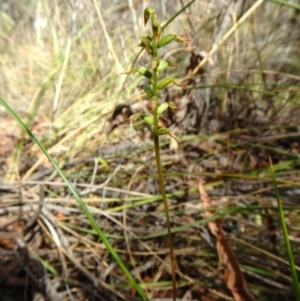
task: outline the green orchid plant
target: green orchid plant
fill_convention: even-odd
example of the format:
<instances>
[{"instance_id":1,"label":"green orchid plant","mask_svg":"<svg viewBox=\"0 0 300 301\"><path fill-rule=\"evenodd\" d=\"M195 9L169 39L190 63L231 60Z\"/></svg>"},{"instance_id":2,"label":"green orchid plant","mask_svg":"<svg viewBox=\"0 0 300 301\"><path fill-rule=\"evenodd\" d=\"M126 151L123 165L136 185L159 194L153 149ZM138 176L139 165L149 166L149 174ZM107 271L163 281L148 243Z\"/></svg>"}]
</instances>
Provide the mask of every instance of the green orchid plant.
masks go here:
<instances>
[{"instance_id":1,"label":"green orchid plant","mask_svg":"<svg viewBox=\"0 0 300 301\"><path fill-rule=\"evenodd\" d=\"M144 24L146 25L149 19L151 20L152 36L147 35L142 38L139 46L146 50L147 54L152 58L150 69L142 66L135 67L128 71L122 72L125 74L131 74L138 73L147 79L150 83L141 85L140 88L144 91L151 102L152 111L153 115L139 114L131 116L130 120L135 120L140 119L152 127L155 152L159 184L165 211L171 262L171 269L173 289L173 300L176 300L176 261L173 248L171 229L168 205L165 191L160 154L159 140L159 136L168 135L178 141L178 140L172 131L165 127L159 127L159 118L168 108L173 109L178 109L174 104L168 102L160 103L159 100L159 92L163 89L172 84L180 87L184 86L172 77L159 78L159 74L168 67L174 67L177 65L166 59L160 58L158 54L160 49L174 41L182 43L189 42L189 39L172 34L168 34L162 37L162 26L156 21L154 9L148 8L144 9Z\"/></svg>"}]
</instances>

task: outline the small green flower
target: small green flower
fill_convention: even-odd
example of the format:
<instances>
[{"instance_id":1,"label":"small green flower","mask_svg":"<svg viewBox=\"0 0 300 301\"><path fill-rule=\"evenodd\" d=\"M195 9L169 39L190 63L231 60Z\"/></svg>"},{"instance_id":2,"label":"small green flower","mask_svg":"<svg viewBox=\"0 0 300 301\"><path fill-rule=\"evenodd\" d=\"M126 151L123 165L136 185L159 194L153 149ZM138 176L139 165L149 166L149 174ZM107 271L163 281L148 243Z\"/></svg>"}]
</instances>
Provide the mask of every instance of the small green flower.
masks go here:
<instances>
[{"instance_id":1,"label":"small green flower","mask_svg":"<svg viewBox=\"0 0 300 301\"><path fill-rule=\"evenodd\" d=\"M148 55L152 55L153 51L153 47L152 38L148 36L144 36L141 41L141 42L138 46L145 48L148 54Z\"/></svg>"},{"instance_id":2,"label":"small green flower","mask_svg":"<svg viewBox=\"0 0 300 301\"><path fill-rule=\"evenodd\" d=\"M161 32L162 32L162 28L160 24L156 22L153 22L152 27L153 34L157 42L158 41L160 40Z\"/></svg>"}]
</instances>

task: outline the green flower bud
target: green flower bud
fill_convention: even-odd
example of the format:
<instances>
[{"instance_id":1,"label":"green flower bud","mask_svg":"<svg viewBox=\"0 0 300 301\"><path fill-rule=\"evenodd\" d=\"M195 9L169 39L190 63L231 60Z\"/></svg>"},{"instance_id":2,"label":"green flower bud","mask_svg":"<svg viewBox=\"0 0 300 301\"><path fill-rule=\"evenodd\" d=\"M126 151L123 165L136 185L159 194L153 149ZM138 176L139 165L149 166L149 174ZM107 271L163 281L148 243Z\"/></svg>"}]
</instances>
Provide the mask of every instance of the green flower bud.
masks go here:
<instances>
[{"instance_id":1,"label":"green flower bud","mask_svg":"<svg viewBox=\"0 0 300 301\"><path fill-rule=\"evenodd\" d=\"M151 69L154 70L159 66L159 60L158 59L154 59L152 60Z\"/></svg>"},{"instance_id":2,"label":"green flower bud","mask_svg":"<svg viewBox=\"0 0 300 301\"><path fill-rule=\"evenodd\" d=\"M152 118L149 116L148 115L144 115L142 118L145 122L152 126L153 126L154 122Z\"/></svg>"},{"instance_id":3,"label":"green flower bud","mask_svg":"<svg viewBox=\"0 0 300 301\"><path fill-rule=\"evenodd\" d=\"M141 114L135 114L133 115L132 115L127 119L131 121L136 121L141 119Z\"/></svg>"},{"instance_id":4,"label":"green flower bud","mask_svg":"<svg viewBox=\"0 0 300 301\"><path fill-rule=\"evenodd\" d=\"M162 135L169 134L169 130L167 128L163 127L161 129L160 127L157 131L157 135Z\"/></svg>"},{"instance_id":5,"label":"green flower bud","mask_svg":"<svg viewBox=\"0 0 300 301\"><path fill-rule=\"evenodd\" d=\"M141 41L141 42L138 46L145 48L148 54L148 55L152 54L153 50L152 38L148 36L144 36Z\"/></svg>"},{"instance_id":6,"label":"green flower bud","mask_svg":"<svg viewBox=\"0 0 300 301\"><path fill-rule=\"evenodd\" d=\"M166 103L162 103L157 109L157 114L160 115L169 107L169 103L165 102Z\"/></svg>"},{"instance_id":7,"label":"green flower bud","mask_svg":"<svg viewBox=\"0 0 300 301\"><path fill-rule=\"evenodd\" d=\"M137 66L137 71L142 75L149 79L151 79L153 75L151 71L144 67L139 66L138 68Z\"/></svg>"},{"instance_id":8,"label":"green flower bud","mask_svg":"<svg viewBox=\"0 0 300 301\"><path fill-rule=\"evenodd\" d=\"M167 86L175 80L171 77L167 77L163 79L158 82L157 87L158 89L162 89Z\"/></svg>"},{"instance_id":9,"label":"green flower bud","mask_svg":"<svg viewBox=\"0 0 300 301\"><path fill-rule=\"evenodd\" d=\"M146 25L150 17L151 17L152 21L154 18L154 10L148 7L144 10L144 25Z\"/></svg>"},{"instance_id":10,"label":"green flower bud","mask_svg":"<svg viewBox=\"0 0 300 301\"><path fill-rule=\"evenodd\" d=\"M152 28L153 34L157 42L159 40L161 35L162 29L161 25L155 21L153 21Z\"/></svg>"},{"instance_id":11,"label":"green flower bud","mask_svg":"<svg viewBox=\"0 0 300 301\"><path fill-rule=\"evenodd\" d=\"M164 46L168 44L174 40L178 42L186 43L191 41L191 40L185 37L181 37L173 34L169 34L163 37L158 41L157 46L159 48Z\"/></svg>"},{"instance_id":12,"label":"green flower bud","mask_svg":"<svg viewBox=\"0 0 300 301\"><path fill-rule=\"evenodd\" d=\"M166 68L167 66L168 68L168 65L167 60L163 59L161 61L160 59L157 69L157 71L160 72Z\"/></svg>"},{"instance_id":13,"label":"green flower bud","mask_svg":"<svg viewBox=\"0 0 300 301\"><path fill-rule=\"evenodd\" d=\"M139 88L143 89L143 90L150 99L153 95L153 91L151 86L149 85L148 85L144 84L146 85L136 86Z\"/></svg>"},{"instance_id":14,"label":"green flower bud","mask_svg":"<svg viewBox=\"0 0 300 301\"><path fill-rule=\"evenodd\" d=\"M157 47L160 48L168 44L174 40L174 36L173 34L169 34L165 36L160 39L157 44Z\"/></svg>"},{"instance_id":15,"label":"green flower bud","mask_svg":"<svg viewBox=\"0 0 300 301\"><path fill-rule=\"evenodd\" d=\"M159 128L157 132L157 134L158 136L167 134L172 138L178 142L180 141L178 139L173 132L168 129L163 127L164 128Z\"/></svg>"},{"instance_id":16,"label":"green flower bud","mask_svg":"<svg viewBox=\"0 0 300 301\"><path fill-rule=\"evenodd\" d=\"M157 97L152 97L151 100L151 107L153 113L155 109L156 109L157 105Z\"/></svg>"},{"instance_id":17,"label":"green flower bud","mask_svg":"<svg viewBox=\"0 0 300 301\"><path fill-rule=\"evenodd\" d=\"M163 59L161 60L160 60L157 70L159 72L160 72L165 69L165 68L169 66L170 67L176 67L177 65L168 60L164 59Z\"/></svg>"}]
</instances>

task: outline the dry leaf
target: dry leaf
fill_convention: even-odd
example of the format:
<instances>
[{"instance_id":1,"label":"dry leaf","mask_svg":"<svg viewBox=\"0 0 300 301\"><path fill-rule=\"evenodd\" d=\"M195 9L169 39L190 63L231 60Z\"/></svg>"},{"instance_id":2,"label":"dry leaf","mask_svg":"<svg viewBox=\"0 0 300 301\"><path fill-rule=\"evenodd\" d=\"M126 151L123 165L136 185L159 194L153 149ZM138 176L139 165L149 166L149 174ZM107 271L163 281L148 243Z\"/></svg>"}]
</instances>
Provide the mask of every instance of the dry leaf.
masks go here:
<instances>
[{"instance_id":1,"label":"dry leaf","mask_svg":"<svg viewBox=\"0 0 300 301\"><path fill-rule=\"evenodd\" d=\"M225 281L233 296L236 301L252 301L254 300L247 290L246 283L242 272L240 268L236 257L223 231L221 224L219 220L216 220L208 222L208 226L213 235L216 237L216 247L220 263L224 266L224 277ZM207 209L213 206L212 205L208 195L203 185L203 182L199 181L199 191L201 199L203 204L203 208ZM204 214L206 218L207 217L213 217L213 212L207 210Z\"/></svg>"}]
</instances>

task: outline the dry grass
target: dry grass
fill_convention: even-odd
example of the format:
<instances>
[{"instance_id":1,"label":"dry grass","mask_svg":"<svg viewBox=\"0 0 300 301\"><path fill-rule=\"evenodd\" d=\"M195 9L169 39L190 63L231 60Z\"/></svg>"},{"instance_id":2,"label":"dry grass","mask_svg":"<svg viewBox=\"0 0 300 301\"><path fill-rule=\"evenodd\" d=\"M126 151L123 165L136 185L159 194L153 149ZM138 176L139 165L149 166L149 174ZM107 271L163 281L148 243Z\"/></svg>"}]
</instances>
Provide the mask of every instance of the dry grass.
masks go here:
<instances>
[{"instance_id":1,"label":"dry grass","mask_svg":"<svg viewBox=\"0 0 300 301\"><path fill-rule=\"evenodd\" d=\"M299 165L300 139L299 118L300 114L299 63L299 15L295 10L265 1L220 45L205 65L191 78L189 69L197 67L190 59L192 52L196 60L212 49L251 7L251 1L238 1L235 6L229 1L196 2L167 27L166 31L191 37L194 41L190 50L171 45L164 55L180 64L176 75L186 81L188 87L184 92L170 88L165 95L182 109L178 112L166 114L162 122L173 130L180 140L179 146L167 139L162 140L162 156L174 234L175 250L180 270L178 274L178 299L183 300L233 300L225 285L212 238L208 232L197 190L199 177L208 180L207 189L242 268L252 294L259 300L294 300L292 285L278 220L271 178L268 168L268 155L272 156L285 209L296 263L299 271ZM160 20L166 20L180 9L188 1L137 1L129 8L130 1L102 1L98 8L95 1L75 1L72 8L68 2L3 1L0 18L0 95L27 121L34 134L41 140L75 186L109 239L134 276L142 285L151 300L170 300L171 286L164 214L158 190L151 134L146 127L124 123L124 115L147 108L138 89L136 77L127 78L119 74L128 69L138 53L139 38L145 34L141 17L143 9L149 5L155 8ZM4 276L13 284L0 290L0 300L32 300L29 291L37 291L35 300L46 300L45 283L51 300L140 300L93 231L65 185L28 137L24 137L4 111L0 111L2 137L0 143L1 166L0 171L0 242ZM45 196L39 196L40 183L45 184ZM125 106L118 112L111 117L117 105ZM139 59L145 64L148 58L143 54ZM35 270L43 270L43 264L47 271L41 275ZM26 286L29 290L26 299L24 293ZM42 284L35 278L44 279Z\"/></svg>"}]
</instances>

